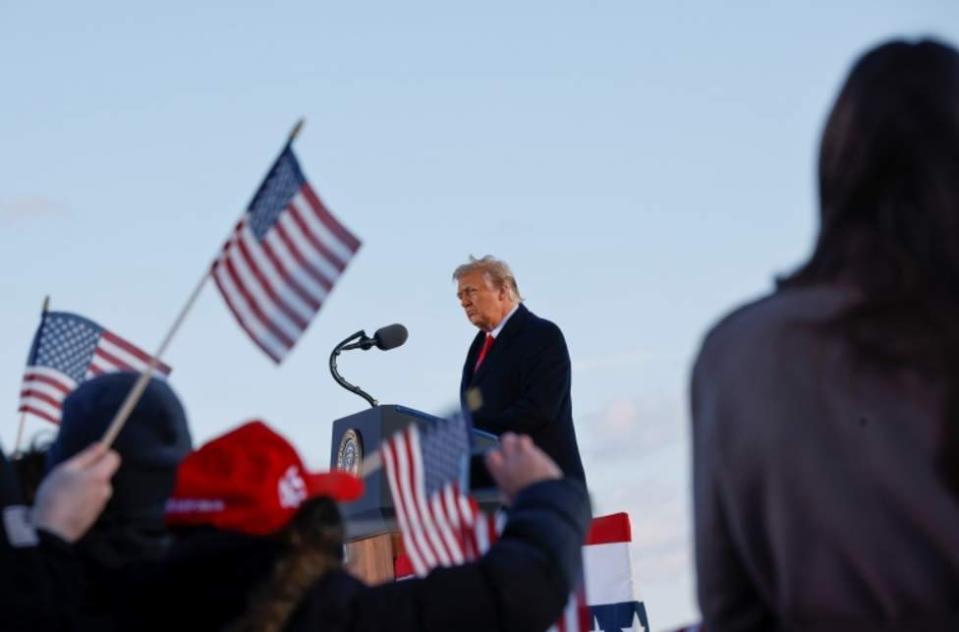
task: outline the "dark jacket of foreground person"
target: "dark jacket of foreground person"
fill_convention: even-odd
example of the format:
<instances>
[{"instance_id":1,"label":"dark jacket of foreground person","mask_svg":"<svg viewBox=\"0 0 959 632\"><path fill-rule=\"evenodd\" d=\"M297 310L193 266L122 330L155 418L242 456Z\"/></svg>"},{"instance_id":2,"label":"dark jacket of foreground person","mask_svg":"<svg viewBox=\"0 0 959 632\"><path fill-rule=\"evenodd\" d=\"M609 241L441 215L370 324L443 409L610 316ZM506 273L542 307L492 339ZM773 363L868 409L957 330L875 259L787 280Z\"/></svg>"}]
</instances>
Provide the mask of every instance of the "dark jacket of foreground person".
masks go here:
<instances>
[{"instance_id":1,"label":"dark jacket of foreground person","mask_svg":"<svg viewBox=\"0 0 959 632\"><path fill-rule=\"evenodd\" d=\"M369 632L383 630L437 632L445 630L531 632L545 630L559 617L581 571L583 545L590 520L589 500L580 482L568 479L537 483L519 493L500 541L479 561L465 566L435 570L429 576L371 588L342 573L332 574L316 584L293 617L289 630L302 631L323 629L332 632Z\"/></svg>"},{"instance_id":2,"label":"dark jacket of foreground person","mask_svg":"<svg viewBox=\"0 0 959 632\"><path fill-rule=\"evenodd\" d=\"M80 598L84 585L81 565L71 545L55 535L29 526L24 517L29 508L22 503L16 475L0 449L0 510L3 514L3 524L0 528L0 629L41 631L50 630L70 630L80 610Z\"/></svg>"},{"instance_id":3,"label":"dark jacket of foreground person","mask_svg":"<svg viewBox=\"0 0 959 632\"><path fill-rule=\"evenodd\" d=\"M837 286L780 291L725 318L707 337L695 368L693 382L695 521L699 591L707 630L774 630L800 626L812 630L958 630L953 611L959 602L959 503L935 470L943 413L942 386L906 368L892 373L864 370L849 345L821 327L855 299L855 292Z\"/></svg>"},{"instance_id":4,"label":"dark jacket of foreground person","mask_svg":"<svg viewBox=\"0 0 959 632\"><path fill-rule=\"evenodd\" d=\"M584 487L577 481L564 479L534 484L518 495L500 540L481 560L458 567L435 570L428 576L370 588L341 570L330 571L312 585L284 628L291 631L357 632L388 631L542 632L559 617L581 568L581 550L590 518L589 500ZM183 537L168 564L158 568L155 575L136 588L123 626L157 630L228 629L247 608L251 594L268 574L279 548L272 539L206 529Z\"/></svg>"}]
</instances>

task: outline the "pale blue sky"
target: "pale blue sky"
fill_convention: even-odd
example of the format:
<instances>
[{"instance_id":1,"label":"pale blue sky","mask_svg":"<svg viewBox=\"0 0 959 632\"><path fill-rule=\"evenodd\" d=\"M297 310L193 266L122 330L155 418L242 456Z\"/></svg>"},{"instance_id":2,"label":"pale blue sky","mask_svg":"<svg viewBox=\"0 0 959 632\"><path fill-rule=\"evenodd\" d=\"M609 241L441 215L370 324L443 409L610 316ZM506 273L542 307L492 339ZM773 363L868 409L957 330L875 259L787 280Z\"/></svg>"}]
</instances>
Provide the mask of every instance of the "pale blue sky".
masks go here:
<instances>
[{"instance_id":1,"label":"pale blue sky","mask_svg":"<svg viewBox=\"0 0 959 632\"><path fill-rule=\"evenodd\" d=\"M330 422L365 405L333 384L325 368L330 347L347 334L397 321L410 327L410 342L399 350L343 356L341 370L382 400L439 412L455 401L460 365L473 332L457 306L449 273L470 254L494 253L512 263L530 309L557 322L566 332L574 363L574 414L598 511L630 510L634 520L637 574L655 630L696 619L689 518L686 382L691 360L705 328L730 306L769 288L772 276L802 260L815 231L814 160L818 131L837 87L856 54L888 35L932 33L959 42L959 5L949 0L779 3L610 2L204 3L17 3L0 0L0 276L1 394L9 413L0 435L7 450L14 444L19 378L44 294L51 294L53 308L82 313L149 349L155 346L226 235L298 116L309 122L295 145L305 171L324 200L365 243L329 301L284 365L276 369L242 334L210 284L167 356L199 443L254 415L266 418L294 440L314 466L327 466Z\"/></svg>"}]
</instances>

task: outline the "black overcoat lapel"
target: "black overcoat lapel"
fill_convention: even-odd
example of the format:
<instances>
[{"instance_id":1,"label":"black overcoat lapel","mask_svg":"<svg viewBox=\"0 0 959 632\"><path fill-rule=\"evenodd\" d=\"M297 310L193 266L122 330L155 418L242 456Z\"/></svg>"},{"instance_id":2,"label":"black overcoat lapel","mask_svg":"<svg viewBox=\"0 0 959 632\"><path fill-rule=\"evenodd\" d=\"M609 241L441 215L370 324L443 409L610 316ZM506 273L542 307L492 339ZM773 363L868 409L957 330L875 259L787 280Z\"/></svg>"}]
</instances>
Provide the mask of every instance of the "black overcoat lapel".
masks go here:
<instances>
[{"instance_id":1,"label":"black overcoat lapel","mask_svg":"<svg viewBox=\"0 0 959 632\"><path fill-rule=\"evenodd\" d=\"M530 313L521 303L515 313L511 316L491 347L479 368L471 377L468 385L473 386L478 384L489 374L500 367L510 356L509 350L517 333L521 331ZM476 337L481 344L486 335ZM474 342L476 349L476 355L478 355L479 346ZM475 355L472 363L475 363ZM470 364L470 368L474 365Z\"/></svg>"}]
</instances>

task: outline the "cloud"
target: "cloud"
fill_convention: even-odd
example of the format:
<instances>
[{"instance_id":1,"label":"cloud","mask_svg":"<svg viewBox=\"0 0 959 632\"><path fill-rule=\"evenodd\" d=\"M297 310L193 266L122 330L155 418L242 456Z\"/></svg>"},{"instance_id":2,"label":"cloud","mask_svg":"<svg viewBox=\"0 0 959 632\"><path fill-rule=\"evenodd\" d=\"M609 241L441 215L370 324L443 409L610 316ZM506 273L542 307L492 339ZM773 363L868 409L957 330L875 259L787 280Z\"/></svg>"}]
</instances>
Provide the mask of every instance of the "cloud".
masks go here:
<instances>
[{"instance_id":1,"label":"cloud","mask_svg":"<svg viewBox=\"0 0 959 632\"><path fill-rule=\"evenodd\" d=\"M585 373L640 366L643 362L649 359L649 353L637 349L632 350L626 350L574 360L572 364L572 370L577 375Z\"/></svg>"},{"instance_id":2,"label":"cloud","mask_svg":"<svg viewBox=\"0 0 959 632\"><path fill-rule=\"evenodd\" d=\"M43 216L60 215L66 212L63 206L44 196L27 196L23 197L0 201L0 218L6 222L13 222Z\"/></svg>"},{"instance_id":3,"label":"cloud","mask_svg":"<svg viewBox=\"0 0 959 632\"><path fill-rule=\"evenodd\" d=\"M633 543L631 547L639 577L663 579L688 575L691 569L691 502L689 485L684 463L675 458L672 467L660 477L635 475L627 468L616 468L619 474L597 484L590 478L591 491L597 516L624 511L629 514L632 526Z\"/></svg>"},{"instance_id":4,"label":"cloud","mask_svg":"<svg viewBox=\"0 0 959 632\"><path fill-rule=\"evenodd\" d=\"M610 401L600 410L582 417L582 422L577 421L583 455L591 461L603 463L625 459L632 459L685 441L686 434L685 421L685 401L673 394L649 394L642 398L620 398Z\"/></svg>"},{"instance_id":5,"label":"cloud","mask_svg":"<svg viewBox=\"0 0 959 632\"><path fill-rule=\"evenodd\" d=\"M685 398L675 393L662 392L614 399L592 414L582 416L582 423L577 423L578 434L595 509L598 515L626 511L630 516L633 532L631 554L641 593L644 586L664 586L672 582L687 586L693 583L691 500Z\"/></svg>"}]
</instances>

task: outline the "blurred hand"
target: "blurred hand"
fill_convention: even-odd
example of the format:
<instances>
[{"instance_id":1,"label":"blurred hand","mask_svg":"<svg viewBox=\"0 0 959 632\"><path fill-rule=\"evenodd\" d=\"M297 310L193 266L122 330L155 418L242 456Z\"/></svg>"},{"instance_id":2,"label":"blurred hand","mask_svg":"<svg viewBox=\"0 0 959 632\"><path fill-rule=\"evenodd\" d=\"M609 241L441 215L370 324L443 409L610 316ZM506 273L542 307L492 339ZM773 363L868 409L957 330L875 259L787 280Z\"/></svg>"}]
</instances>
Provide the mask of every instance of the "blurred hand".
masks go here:
<instances>
[{"instance_id":1,"label":"blurred hand","mask_svg":"<svg viewBox=\"0 0 959 632\"><path fill-rule=\"evenodd\" d=\"M69 542L75 542L90 528L102 511L112 494L111 478L119 466L120 456L103 443L95 443L56 467L45 477L38 488L33 510L33 519L35 527L44 529Z\"/></svg>"},{"instance_id":2,"label":"blurred hand","mask_svg":"<svg viewBox=\"0 0 959 632\"><path fill-rule=\"evenodd\" d=\"M508 432L501 435L499 446L486 454L485 461L490 474L510 504L521 490L534 483L546 480L562 478L563 474L555 462L533 443L528 435L517 435Z\"/></svg>"}]
</instances>

